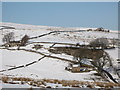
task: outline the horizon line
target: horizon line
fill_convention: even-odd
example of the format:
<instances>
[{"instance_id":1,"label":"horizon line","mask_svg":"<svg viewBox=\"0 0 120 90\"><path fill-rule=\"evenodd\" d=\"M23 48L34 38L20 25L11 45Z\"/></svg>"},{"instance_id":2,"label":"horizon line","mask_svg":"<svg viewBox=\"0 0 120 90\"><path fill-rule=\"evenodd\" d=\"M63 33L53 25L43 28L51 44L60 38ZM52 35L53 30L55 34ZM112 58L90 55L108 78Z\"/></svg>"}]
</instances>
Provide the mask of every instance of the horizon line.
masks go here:
<instances>
[{"instance_id":1,"label":"horizon line","mask_svg":"<svg viewBox=\"0 0 120 90\"><path fill-rule=\"evenodd\" d=\"M29 25L38 26L42 26L53 27L57 28L55 27L64 28L91 28L89 29L94 28L102 28L100 27L76 27L68 26L70 27L58 26L52 26L48 25L50 26L46 25L42 25L36 24L31 24L21 23L9 22L0 22L1 23L5 23L16 24ZM120 30L110 29L102 27L103 28L109 30L116 31L120 31Z\"/></svg>"}]
</instances>

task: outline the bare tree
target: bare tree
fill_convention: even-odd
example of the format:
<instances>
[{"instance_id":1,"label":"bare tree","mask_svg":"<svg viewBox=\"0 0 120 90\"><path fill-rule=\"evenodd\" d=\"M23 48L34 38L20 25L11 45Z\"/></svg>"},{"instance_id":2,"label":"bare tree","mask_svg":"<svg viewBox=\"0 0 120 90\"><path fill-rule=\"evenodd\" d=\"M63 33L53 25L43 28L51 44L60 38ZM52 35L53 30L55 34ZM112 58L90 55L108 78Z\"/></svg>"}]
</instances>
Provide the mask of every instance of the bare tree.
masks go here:
<instances>
[{"instance_id":1,"label":"bare tree","mask_svg":"<svg viewBox=\"0 0 120 90\"><path fill-rule=\"evenodd\" d=\"M100 67L101 66L99 60L90 62L96 67L99 74L101 75L102 78L104 78L105 80L110 81L108 80L108 76L113 82L118 83L114 78L108 71L104 70L104 68ZM100 66L99 66L100 65Z\"/></svg>"},{"instance_id":2,"label":"bare tree","mask_svg":"<svg viewBox=\"0 0 120 90\"><path fill-rule=\"evenodd\" d=\"M5 34L3 38L2 39L3 42L9 43L9 42L14 40L14 32L10 32L10 33Z\"/></svg>"},{"instance_id":3,"label":"bare tree","mask_svg":"<svg viewBox=\"0 0 120 90\"><path fill-rule=\"evenodd\" d=\"M21 46L23 46L28 42L29 38L28 34L27 36L26 34L21 40Z\"/></svg>"},{"instance_id":4,"label":"bare tree","mask_svg":"<svg viewBox=\"0 0 120 90\"><path fill-rule=\"evenodd\" d=\"M94 40L89 43L89 45L95 49L97 47L101 47L103 49L107 47L108 45L109 47L109 43L107 38L98 38Z\"/></svg>"}]
</instances>

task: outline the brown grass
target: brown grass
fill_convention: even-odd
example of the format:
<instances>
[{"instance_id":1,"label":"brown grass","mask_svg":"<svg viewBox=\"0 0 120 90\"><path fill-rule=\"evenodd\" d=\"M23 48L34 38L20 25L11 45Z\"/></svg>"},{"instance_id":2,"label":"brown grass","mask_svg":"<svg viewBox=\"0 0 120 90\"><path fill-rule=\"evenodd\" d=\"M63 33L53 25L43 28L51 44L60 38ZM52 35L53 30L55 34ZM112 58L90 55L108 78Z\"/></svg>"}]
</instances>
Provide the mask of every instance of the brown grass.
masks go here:
<instances>
[{"instance_id":1,"label":"brown grass","mask_svg":"<svg viewBox=\"0 0 120 90\"><path fill-rule=\"evenodd\" d=\"M95 86L104 87L104 83L98 82L94 83L97 85Z\"/></svg>"},{"instance_id":2,"label":"brown grass","mask_svg":"<svg viewBox=\"0 0 120 90\"><path fill-rule=\"evenodd\" d=\"M11 78L12 81L21 81L21 84L27 83L32 86L42 87L51 88L53 87L47 86L46 87L46 83L63 84L61 85L66 87L67 86L79 88L83 87L83 85L86 85L87 88L95 88L93 87L98 86L102 88L107 88L120 87L120 84L116 84L111 82L92 82L84 81L70 80L65 80L51 79L37 79L35 80L30 78L20 77L12 77L14 78L10 77L12 78L6 76L2 77L2 81L5 83L10 83L8 82ZM15 84L13 83L11 82L11 84Z\"/></svg>"},{"instance_id":3,"label":"brown grass","mask_svg":"<svg viewBox=\"0 0 120 90\"><path fill-rule=\"evenodd\" d=\"M3 79L1 80L5 83L9 83L7 82L11 79L9 77L5 76L1 78Z\"/></svg>"},{"instance_id":4,"label":"brown grass","mask_svg":"<svg viewBox=\"0 0 120 90\"><path fill-rule=\"evenodd\" d=\"M32 81L32 79L31 78L19 77L13 77L12 80L15 81Z\"/></svg>"}]
</instances>

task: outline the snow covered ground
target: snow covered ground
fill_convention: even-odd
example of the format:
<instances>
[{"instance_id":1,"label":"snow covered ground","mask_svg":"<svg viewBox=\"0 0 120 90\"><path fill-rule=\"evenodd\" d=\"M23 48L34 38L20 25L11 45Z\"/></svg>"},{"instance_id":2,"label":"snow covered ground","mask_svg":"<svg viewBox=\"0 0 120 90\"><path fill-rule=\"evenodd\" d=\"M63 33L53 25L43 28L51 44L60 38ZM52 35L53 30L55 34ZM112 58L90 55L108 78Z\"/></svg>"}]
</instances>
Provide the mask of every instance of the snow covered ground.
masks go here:
<instances>
[{"instance_id":1,"label":"snow covered ground","mask_svg":"<svg viewBox=\"0 0 120 90\"><path fill-rule=\"evenodd\" d=\"M68 64L69 63L65 62L55 59L47 58L42 59L40 62L39 62L33 65L19 69L4 72L4 74L6 74L10 75L27 77L36 78L44 79L45 78L52 79L69 80L80 80L84 81L86 77L87 78L92 77L91 74L94 72L84 73L76 73L78 74L72 73L70 72L65 70L65 68ZM15 50L15 53L9 51L3 50L3 64L2 62L3 69L5 69L8 67L5 65L13 66L11 65L15 66L23 64L24 66L27 63L33 61L31 60L36 60L41 57L39 56L41 55L37 55L31 54L32 55L27 54L24 52L16 52ZM15 54L16 53L18 54ZM5 57L6 56L8 57ZM17 58L18 57L20 58Z\"/></svg>"},{"instance_id":2,"label":"snow covered ground","mask_svg":"<svg viewBox=\"0 0 120 90\"><path fill-rule=\"evenodd\" d=\"M20 68L13 70L2 72L0 72L0 74L7 75L11 75L11 76L32 78L39 79L50 79L69 80L88 81L92 81L94 80L90 78L99 78L98 76L92 75L97 72L95 71L93 71L81 73L72 73L68 71L65 70L65 67L68 66L68 62L62 61L58 59L45 57L45 58L38 62L34 64L27 67ZM67 43L75 44L78 43L83 44L87 44L92 40L98 38L103 37L111 39L118 39L118 34L117 32L113 32L107 33L109 32L103 32L86 31L82 32L58 32L47 35L42 37L29 40L30 44L32 42L48 42ZM26 25L10 23L0 23L0 26L8 26L16 28L14 29L6 29L0 30L0 45L3 45L2 38L6 33L10 32L14 32L15 34L15 40L20 40L24 35L28 35L29 37L33 37L48 33L52 31L60 31L67 30L65 31L74 30L86 30L90 28L68 28L58 27L42 26ZM2 66L0 69L1 70L6 70L12 67L15 67L20 65L24 65L33 61L37 61L38 59L42 57L43 56L37 53L28 52L20 50L12 50L0 49L0 55L1 61L0 66ZM116 59L118 59L118 48L114 49L105 51L113 58L113 61L114 65L118 65ZM47 52L47 48L51 46L53 44L48 43L48 44L43 43L44 47L44 49L36 50L39 52L41 52L48 55L52 53ZM71 60L73 60L73 57L68 55L60 54L57 55L53 54L51 55L56 56L64 58ZM28 50L29 49L33 50L32 47L34 44L30 45L25 46L27 47L20 47ZM25 84L24 86L20 85L14 85L14 87L24 87L22 88L30 87L29 85ZM3 87L12 87L12 85L3 83ZM14 48L15 47L11 48L14 49ZM2 85L1 83L0 86Z\"/></svg>"}]
</instances>

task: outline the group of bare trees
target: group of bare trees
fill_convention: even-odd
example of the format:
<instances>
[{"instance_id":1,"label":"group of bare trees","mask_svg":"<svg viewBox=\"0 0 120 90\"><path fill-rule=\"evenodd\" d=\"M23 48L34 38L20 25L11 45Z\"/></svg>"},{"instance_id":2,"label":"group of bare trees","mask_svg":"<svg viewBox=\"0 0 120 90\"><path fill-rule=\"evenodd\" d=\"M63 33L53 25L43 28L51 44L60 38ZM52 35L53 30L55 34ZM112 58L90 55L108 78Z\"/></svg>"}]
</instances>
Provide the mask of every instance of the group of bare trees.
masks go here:
<instances>
[{"instance_id":1,"label":"group of bare trees","mask_svg":"<svg viewBox=\"0 0 120 90\"><path fill-rule=\"evenodd\" d=\"M98 38L96 39L92 41L91 41L89 45L95 49L97 47L101 47L103 49L108 47L109 46L109 42L107 38Z\"/></svg>"},{"instance_id":2,"label":"group of bare trees","mask_svg":"<svg viewBox=\"0 0 120 90\"><path fill-rule=\"evenodd\" d=\"M5 34L2 39L3 42L6 43L11 43L12 42L17 43L19 41L15 41L14 32L10 32L6 34ZM21 43L20 46L24 46L28 41L29 40L29 36L27 35L25 35L19 42Z\"/></svg>"},{"instance_id":3,"label":"group of bare trees","mask_svg":"<svg viewBox=\"0 0 120 90\"><path fill-rule=\"evenodd\" d=\"M93 48L93 49L86 48L82 49L81 49L77 52L76 53L74 57L80 64L81 65L82 65L81 60L85 58L90 59L92 59L91 63L96 69L98 73L99 74L106 80L108 80L108 76L113 82L117 83L117 82L110 73L111 72L104 70L107 68L105 67L112 68L113 68L112 61L112 60L107 52L104 51L104 49L109 47L110 43L109 45L109 42L107 38L98 38L94 40L89 43L89 46ZM111 42L113 45L113 46L115 45L115 41L114 38ZM97 48L101 48L102 49L97 49Z\"/></svg>"},{"instance_id":4,"label":"group of bare trees","mask_svg":"<svg viewBox=\"0 0 120 90\"><path fill-rule=\"evenodd\" d=\"M93 47L93 49L99 48L104 49L109 48L112 47L110 48L115 48L115 45L117 45L117 40L115 38L111 39L105 38L101 37L103 38L98 38L91 41L89 44L90 47Z\"/></svg>"}]
</instances>

